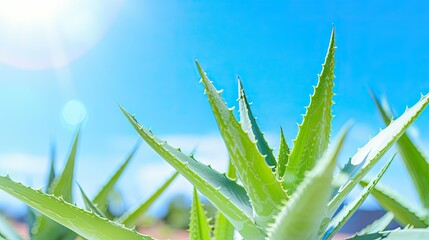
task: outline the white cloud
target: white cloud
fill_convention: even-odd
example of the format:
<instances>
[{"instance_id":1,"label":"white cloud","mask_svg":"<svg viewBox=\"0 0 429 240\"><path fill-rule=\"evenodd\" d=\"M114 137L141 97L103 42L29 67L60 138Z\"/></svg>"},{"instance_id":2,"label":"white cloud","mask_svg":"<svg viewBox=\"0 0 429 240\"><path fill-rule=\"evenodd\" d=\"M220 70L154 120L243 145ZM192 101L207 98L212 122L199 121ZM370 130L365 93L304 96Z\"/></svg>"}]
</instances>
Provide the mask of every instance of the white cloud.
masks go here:
<instances>
[{"instance_id":1,"label":"white cloud","mask_svg":"<svg viewBox=\"0 0 429 240\"><path fill-rule=\"evenodd\" d=\"M30 155L32 154L13 152L15 153L8 153L0 155L1 169L2 174L15 173L19 174L36 175L40 175L46 170L47 166L47 158L44 156Z\"/></svg>"}]
</instances>

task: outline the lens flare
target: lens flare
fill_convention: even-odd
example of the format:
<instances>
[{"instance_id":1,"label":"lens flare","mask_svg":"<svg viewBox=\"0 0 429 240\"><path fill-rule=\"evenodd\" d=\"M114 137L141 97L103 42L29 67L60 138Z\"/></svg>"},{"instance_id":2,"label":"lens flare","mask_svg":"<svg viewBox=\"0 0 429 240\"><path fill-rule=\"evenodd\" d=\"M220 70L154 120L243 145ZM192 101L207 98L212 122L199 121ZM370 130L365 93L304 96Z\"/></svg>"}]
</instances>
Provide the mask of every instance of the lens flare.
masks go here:
<instances>
[{"instance_id":1,"label":"lens flare","mask_svg":"<svg viewBox=\"0 0 429 240\"><path fill-rule=\"evenodd\" d=\"M62 113L62 117L65 122L66 123L71 126L75 126L83 122L87 117L87 112L85 107L83 103L77 100L70 100L64 105Z\"/></svg>"},{"instance_id":2,"label":"lens flare","mask_svg":"<svg viewBox=\"0 0 429 240\"><path fill-rule=\"evenodd\" d=\"M63 66L80 57L99 41L106 31L119 10L123 0L12 0L0 0L0 45L0 63L6 64L21 68L30 69L39 69L57 67Z\"/></svg>"}]
</instances>

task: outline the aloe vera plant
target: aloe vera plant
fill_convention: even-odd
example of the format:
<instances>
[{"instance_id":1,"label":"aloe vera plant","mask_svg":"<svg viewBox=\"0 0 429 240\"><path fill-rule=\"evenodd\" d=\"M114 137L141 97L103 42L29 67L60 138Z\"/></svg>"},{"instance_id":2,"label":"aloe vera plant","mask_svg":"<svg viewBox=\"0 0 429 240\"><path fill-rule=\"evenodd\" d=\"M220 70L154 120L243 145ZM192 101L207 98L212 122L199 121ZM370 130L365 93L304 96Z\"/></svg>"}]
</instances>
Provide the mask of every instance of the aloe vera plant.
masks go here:
<instances>
[{"instance_id":1,"label":"aloe vera plant","mask_svg":"<svg viewBox=\"0 0 429 240\"><path fill-rule=\"evenodd\" d=\"M374 188L391 161L387 162L381 171L362 191L360 195L335 215L341 204L349 193L397 140L426 107L429 102L429 95L423 96L417 103L358 150L342 171L334 176L334 170L338 155L348 130L347 126L339 135L338 139L327 152L330 136L332 116L331 112L333 92L335 41L335 34L333 29L324 65L302 122L290 152L281 130L279 156L275 158L258 125L249 104L240 80L238 81L240 122L236 119L232 109L227 107L220 94L208 78L197 61L196 65L210 105L239 181L229 177L185 154L159 138L137 121L135 117L121 107L122 111L141 137L165 160L198 189L219 211L245 239L331 239L350 217ZM340 183L336 192L332 183Z\"/></svg>"},{"instance_id":2,"label":"aloe vera plant","mask_svg":"<svg viewBox=\"0 0 429 240\"><path fill-rule=\"evenodd\" d=\"M156 192L145 201L139 204L118 218L108 218L107 211L109 194L114 190L116 184L122 175L138 149L139 144L136 145L118 169L96 195L92 200L87 196L82 187L78 184L86 209L80 208L73 204L73 198L72 193L74 178L74 169L79 136L79 132L75 138L65 167L62 173L57 176L54 169L55 155L51 152L51 162L46 191L32 189L14 181L8 176L0 176L0 188L15 197L19 199L37 211L35 221L28 224L31 228L30 235L30 239L53 239L51 240L75 239L78 235L86 239L152 239L151 237L139 234L135 230L128 227L134 227L138 224L141 217L154 202L166 189L172 182L177 177L178 173L173 174ZM0 218L0 239L4 238L14 240L23 238L2 218ZM29 211L33 214L33 209Z\"/></svg>"},{"instance_id":3,"label":"aloe vera plant","mask_svg":"<svg viewBox=\"0 0 429 240\"><path fill-rule=\"evenodd\" d=\"M366 182L361 181L387 151L419 116L429 103L429 95L422 96L420 100L358 150L342 170L335 174L335 168L338 156L350 127L347 123L328 149L331 127L333 96L335 56L335 33L333 29L324 64L297 135L290 149L281 129L279 152L276 158L257 123L240 80L238 80L240 122L236 119L232 109L228 108L217 89L208 78L197 61L196 64L215 119L229 154L230 167L227 174L220 173L210 166L205 165L159 138L137 121L135 117L121 107L122 111L143 140L190 182L194 185L193 205L191 213L190 239L217 239L234 240L234 228L245 239L264 239L277 240L300 239L332 239L372 191L377 190L377 184L387 169L393 158L386 162L383 167L375 177ZM105 217L106 201L108 194L128 163L129 158L95 198L91 200L81 187L81 192L88 211L73 205L71 191L75 154L78 136L63 173L57 177L54 172L49 179L51 183L47 193L27 187L10 179L8 176L0 177L0 188L24 202L39 212L38 219L34 225L35 229L33 239L40 238L39 232L55 231L56 238L73 239L78 235L87 239L113 240L120 239L154 239L149 236L142 235L129 228L137 223L138 218L161 192L166 188L177 175L173 175L149 200L118 219L109 219ZM387 215L364 229L351 239L428 239L429 230L408 228L396 231L383 231L392 217ZM219 211L216 217L215 229L212 233L196 190L205 196ZM353 188L360 183L364 185L362 192L339 211L340 206ZM0 238L21 239L7 225L0 222ZM398 213L392 210L393 214L397 217ZM62 229L57 223L66 227Z\"/></svg>"}]
</instances>

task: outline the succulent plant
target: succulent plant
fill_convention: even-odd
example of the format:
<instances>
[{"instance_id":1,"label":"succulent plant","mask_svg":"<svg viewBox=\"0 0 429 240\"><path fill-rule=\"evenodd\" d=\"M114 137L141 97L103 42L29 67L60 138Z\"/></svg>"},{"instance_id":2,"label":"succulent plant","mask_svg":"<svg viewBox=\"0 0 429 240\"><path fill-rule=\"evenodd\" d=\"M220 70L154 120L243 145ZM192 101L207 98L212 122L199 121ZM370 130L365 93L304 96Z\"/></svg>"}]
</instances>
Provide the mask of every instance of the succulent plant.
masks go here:
<instances>
[{"instance_id":1,"label":"succulent plant","mask_svg":"<svg viewBox=\"0 0 429 240\"><path fill-rule=\"evenodd\" d=\"M254 117L240 81L238 85L239 91L240 122L236 119L232 109L227 107L220 94L197 62L197 67L214 116L233 165L238 177L237 181L196 160L192 155L188 156L159 138L137 121L135 117L121 107L129 121L143 139L165 160L190 182L224 215L244 239L331 239L362 203L380 179L390 162L388 161L378 175L364 188L359 196L335 214L349 193L360 181L420 114L429 102L429 95L423 96L418 102L361 148L357 152L340 172L334 175L337 157L348 130L347 125L339 135L338 139L327 152L331 129L334 68L335 34L333 29L324 65L309 104L290 152L282 132L280 141L279 156L275 158Z\"/></svg>"},{"instance_id":2,"label":"succulent plant","mask_svg":"<svg viewBox=\"0 0 429 240\"><path fill-rule=\"evenodd\" d=\"M376 185L387 169L393 158L386 162L376 176L369 181L363 181L364 177L419 116L429 103L429 95L422 96L420 100L359 149L339 171L335 171L338 155L351 125L346 123L328 150L331 129L334 70L335 34L333 29L324 65L320 75L297 135L290 151L281 129L278 156L274 156L273 152L256 121L240 80L238 81L240 122L234 115L234 110L228 107L217 90L196 61L196 64L215 119L229 154L229 173L221 173L211 167L196 160L193 155L188 155L159 138L137 121L135 117L121 107L122 111L141 137L166 161L195 186L191 215L190 239L233 240L235 229L245 239L264 239L277 240L300 239L306 240L321 239L331 239L343 226L371 192L378 189ZM25 203L39 212L39 219L45 219L45 223L34 224L34 228L40 231L48 229L55 230L56 238L73 239L78 235L87 239L113 240L122 239L154 239L149 236L139 234L134 229L130 229L148 205L144 204L119 219L109 219L103 214L107 193L99 194L91 200L82 192L87 211L70 203L72 199L71 191L75 151L78 137L77 137L68 162L62 174L55 180L55 174L51 174L48 193L30 188L11 180L8 176L0 177L0 188ZM388 203L395 203L390 212L366 227L350 239L429 239L429 230L408 228L390 231L384 231L394 216L398 219L403 212L399 205L389 199ZM202 194L218 209L214 229L210 227L196 190ZM20 239L4 221L0 217L0 238L13 239ZM362 191L346 205L340 209L346 197L360 183L365 185ZM117 173L101 191L109 192L129 160L127 160ZM178 174L174 174L148 202L152 202ZM410 144L404 144L405 151L413 151ZM417 170L415 174L420 175L425 173ZM422 193L427 195L427 189L423 189ZM415 215L406 213L407 217ZM63 225L62 230L57 223Z\"/></svg>"}]
</instances>

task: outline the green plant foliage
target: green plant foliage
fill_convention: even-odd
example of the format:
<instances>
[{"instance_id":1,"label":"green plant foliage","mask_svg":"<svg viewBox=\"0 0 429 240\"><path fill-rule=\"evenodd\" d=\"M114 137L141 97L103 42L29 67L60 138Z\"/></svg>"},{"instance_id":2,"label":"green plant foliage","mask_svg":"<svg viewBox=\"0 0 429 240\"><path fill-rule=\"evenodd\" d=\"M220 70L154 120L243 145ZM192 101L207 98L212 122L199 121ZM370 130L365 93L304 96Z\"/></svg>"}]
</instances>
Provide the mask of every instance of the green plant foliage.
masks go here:
<instances>
[{"instance_id":1,"label":"green plant foliage","mask_svg":"<svg viewBox=\"0 0 429 240\"><path fill-rule=\"evenodd\" d=\"M269 239L276 240L313 239L317 236L325 211L325 209L331 195L332 189L331 184L336 163L337 158L349 128L347 126L342 132L338 140L331 149L333 149L323 157L316 166L307 175L305 179L282 209L273 226L269 231Z\"/></svg>"},{"instance_id":2,"label":"green plant foliage","mask_svg":"<svg viewBox=\"0 0 429 240\"><path fill-rule=\"evenodd\" d=\"M240 80L238 82L238 99L240 122L235 118L233 109L229 108L198 62L196 64L208 101L229 154L229 169L227 174L223 174L189 156L160 139L136 120L134 116L121 107L122 112L144 141L177 170L149 199L114 221L105 218L108 198L136 151L137 145L120 167L91 201L80 187L88 212L72 204L75 160L79 134L77 134L63 172L57 176L54 170L55 153L51 155L51 170L48 179L48 194L25 186L6 177L0 177L0 189L19 199L39 212L32 231L32 240L44 240L75 239L79 234L80 238L101 240L134 239L153 239L128 228L136 225L140 217L171 183L179 173L195 186L191 212L190 239L200 239L229 240L234 239L234 229L238 231L245 240L276 240L299 239L305 240L330 239L336 234L367 197L371 193L404 224L411 224L417 227L428 227L428 215L419 215L422 210L413 210L381 186L376 185L385 172L393 158L384 167L375 178L363 181L366 175L397 140L401 152L425 207L429 206L429 167L424 157L404 133L409 126L416 120L429 103L429 95L422 96L420 100L365 144L335 176L334 172L338 155L350 126L346 124L328 151L331 128L333 96L335 55L335 32L333 28L323 67L304 117L290 151L281 128L279 152L276 158L257 123ZM388 231L384 230L393 217L389 214L368 226L351 239L429 239L429 229L407 229ZM217 215L213 234L197 194L197 190L207 198L219 211ZM0 238L21 239L6 223L0 219ZM338 212L340 206L353 188L360 183L364 186L362 192ZM377 105L385 121L390 120L389 111L383 109L376 99Z\"/></svg>"},{"instance_id":3,"label":"green plant foliage","mask_svg":"<svg viewBox=\"0 0 429 240\"><path fill-rule=\"evenodd\" d=\"M305 178L305 172L311 170L326 150L329 142L331 121L332 119L331 108L333 103L332 99L333 95L333 85L335 61L334 56L336 47L335 44L335 32L333 28L327 54L323 66L322 71L319 77L318 83L310 100L310 104L306 109L302 124L299 125L298 135L294 141L294 145L291 151L286 169L284 184L289 193L293 193L298 185Z\"/></svg>"},{"instance_id":4,"label":"green plant foliage","mask_svg":"<svg viewBox=\"0 0 429 240\"><path fill-rule=\"evenodd\" d=\"M376 220L372 223L367 226L358 233L356 234L358 235L362 235L376 233L383 231L393 220L394 218L394 214L390 212L388 212L385 214L380 218Z\"/></svg>"},{"instance_id":5,"label":"green plant foliage","mask_svg":"<svg viewBox=\"0 0 429 240\"><path fill-rule=\"evenodd\" d=\"M331 218L345 198L351 191L385 153L400 137L405 131L419 116L429 103L429 94L421 98L415 105L408 109L398 118L390 123L386 128L381 131L366 144L361 148L358 151L351 159L351 164L356 165L362 164L362 168L350 179L342 186L336 195L329 204L328 208L327 217Z\"/></svg>"},{"instance_id":6,"label":"green plant foliage","mask_svg":"<svg viewBox=\"0 0 429 240\"><path fill-rule=\"evenodd\" d=\"M234 238L234 227L223 214L219 211L216 213L215 224L213 234L213 239L216 240L233 240ZM229 160L229 165L228 169L227 176L228 177L233 180L236 179L236 173L233 165L232 164L231 160Z\"/></svg>"},{"instance_id":7,"label":"green plant foliage","mask_svg":"<svg viewBox=\"0 0 429 240\"><path fill-rule=\"evenodd\" d=\"M118 220L118 222L125 224L124 225L129 227L138 225L139 224L139 220L142 216L149 208L152 205L174 180L178 175L177 171L159 188L156 191L153 195L152 195L145 201L121 216Z\"/></svg>"},{"instance_id":8,"label":"green plant foliage","mask_svg":"<svg viewBox=\"0 0 429 240\"><path fill-rule=\"evenodd\" d=\"M427 160L419 150L417 146L413 143L407 133L404 133L401 137L397 142L398 149L413 182L416 190L424 207L429 210L429 196L428 192L429 186L429 164ZM390 108L387 102L385 108L382 105L370 89L370 94L375 103L380 114L382 118L386 125L390 123L393 118Z\"/></svg>"},{"instance_id":9,"label":"green plant foliage","mask_svg":"<svg viewBox=\"0 0 429 240\"><path fill-rule=\"evenodd\" d=\"M140 145L140 142L138 142L133 149L126 159L123 163L114 174L101 189L96 195L93 200L93 202L100 210L105 211L108 203L108 199L109 195L110 195L119 179L122 175L137 151Z\"/></svg>"},{"instance_id":10,"label":"green plant foliage","mask_svg":"<svg viewBox=\"0 0 429 240\"><path fill-rule=\"evenodd\" d=\"M81 193L85 206L88 211L92 211L93 212L97 215L101 217L106 218L106 217L102 211L89 199L84 191L80 185L78 184L79 189Z\"/></svg>"},{"instance_id":11,"label":"green plant foliage","mask_svg":"<svg viewBox=\"0 0 429 240\"><path fill-rule=\"evenodd\" d=\"M267 164L275 170L275 166L277 165L276 160L273 154L272 150L269 146L262 133L250 108L250 105L245 94L241 81L238 77L238 89L239 93L238 96L239 108L241 124L245 132L247 132L252 141L256 142L256 144L261 154L265 155L265 160Z\"/></svg>"},{"instance_id":12,"label":"green plant foliage","mask_svg":"<svg viewBox=\"0 0 429 240\"><path fill-rule=\"evenodd\" d=\"M72 199L70 189L73 185L73 175L79 135L78 133L75 138L64 170L60 176L56 176L54 172L54 155L51 151L51 161L48 181L47 185L51 185L47 194L44 193L40 190L35 190L24 186L11 180L7 177L3 177L0 182L0 188L24 202L31 207L37 210L37 219L30 233L31 239L68 240L74 240L80 234L80 238L91 239L129 239L153 239L151 238L137 234L134 230L130 230L120 223L119 220L113 221L106 218L106 214L86 195L82 188L78 184L85 205L88 212L64 200L58 189L67 195L69 199ZM108 197L114 189L114 187L137 150L139 144L137 144L121 166L98 193L95 198L100 205L105 207L108 203ZM177 176L177 172L145 202L137 210L129 211L136 220L144 213L165 190ZM7 225L0 225L0 236L10 236L6 239L13 239L10 234L14 232L13 228L9 227L1 228ZM118 232L108 238L104 237L106 233L102 232L103 228L112 228L110 231ZM135 223L128 223L128 227L135 227ZM29 214L34 214L35 210L29 209ZM91 222L93 218L95 225L91 226ZM90 229L99 227L99 230ZM123 215L121 219L127 218Z\"/></svg>"},{"instance_id":13,"label":"green plant foliage","mask_svg":"<svg viewBox=\"0 0 429 240\"><path fill-rule=\"evenodd\" d=\"M35 190L13 181L8 177L0 176L0 189L19 199L41 213L75 232L85 238L93 240L114 240L123 239L132 240L153 239L149 237L139 234L133 230L128 229L116 223L104 218L102 218L91 212L85 211L73 205L54 195L48 195L39 190ZM44 239L52 239L48 237Z\"/></svg>"},{"instance_id":14,"label":"green plant foliage","mask_svg":"<svg viewBox=\"0 0 429 240\"><path fill-rule=\"evenodd\" d=\"M175 168L182 175L192 183L204 196L208 198L217 209L222 212L240 233L247 239L257 238L262 239L266 235L261 228L254 223L252 213L252 206L244 188L223 174L220 173L210 167L199 162L192 157L185 154L178 149L172 147L165 142L153 135L152 132L143 127L133 116L128 113L125 109L121 108L126 117L142 138L165 160Z\"/></svg>"},{"instance_id":15,"label":"green plant foliage","mask_svg":"<svg viewBox=\"0 0 429 240\"><path fill-rule=\"evenodd\" d=\"M232 161L236 169L237 174L243 185L253 205L253 210L255 214L255 222L262 227L267 227L273 220L272 216L277 214L282 203L287 197L287 196L280 183L272 173L272 171L265 161L264 157L259 151L255 143L243 129L239 122L235 119L232 109L229 109L221 97L219 91L215 88L202 69L200 65L196 62L197 67L208 98L209 102L218 125L219 130L223 138ZM244 96L244 91L241 92Z\"/></svg>"},{"instance_id":16,"label":"green plant foliage","mask_svg":"<svg viewBox=\"0 0 429 240\"><path fill-rule=\"evenodd\" d=\"M385 209L389 209L394 215L396 219L402 226L411 225L415 227L424 228L429 226L428 216L423 214L426 212L424 209L419 208L413 204L411 204L398 193L392 189L384 185L380 184L373 189L372 194L377 200L381 206ZM367 186L369 182L365 181L361 181L361 186Z\"/></svg>"},{"instance_id":17,"label":"green plant foliage","mask_svg":"<svg viewBox=\"0 0 429 240\"><path fill-rule=\"evenodd\" d=\"M376 185L387 169L394 158L392 157L385 165L379 173L361 192L352 202L343 207L339 213L333 218L328 226L328 230L326 231L324 239L332 239L334 236L349 219L363 202L373 189Z\"/></svg>"},{"instance_id":18,"label":"green plant foliage","mask_svg":"<svg viewBox=\"0 0 429 240\"><path fill-rule=\"evenodd\" d=\"M280 143L278 155L277 178L282 179L284 175L286 168L286 166L288 162L290 151L289 147L284 136L283 130L284 129L280 128Z\"/></svg>"},{"instance_id":19,"label":"green plant foliage","mask_svg":"<svg viewBox=\"0 0 429 240\"><path fill-rule=\"evenodd\" d=\"M191 210L190 218L189 235L189 239L192 240L210 240L210 231L211 231L208 220L206 216L206 212L205 212L197 194L197 191L194 187L193 196L193 202Z\"/></svg>"},{"instance_id":20,"label":"green plant foliage","mask_svg":"<svg viewBox=\"0 0 429 240\"><path fill-rule=\"evenodd\" d=\"M77 149L79 141L79 130L74 139L66 164L62 173L51 182L49 192L58 197L62 197L63 200L69 203L73 203L73 186L74 172ZM61 239L72 239L76 238L76 234L71 231L65 227L52 220L47 216L38 214L36 216L36 220L31 230L32 239L37 240L54 239L52 240ZM51 169L53 169L54 160L54 153L52 153L51 159ZM49 176L56 174L51 171Z\"/></svg>"},{"instance_id":21,"label":"green plant foliage","mask_svg":"<svg viewBox=\"0 0 429 240\"><path fill-rule=\"evenodd\" d=\"M240 81L239 90L240 122L234 117L233 109L228 108L218 91L197 62L196 63L211 109L237 175L238 182L199 162L192 156L188 156L159 138L137 121L135 117L121 107L124 114L140 136L165 160L198 189L221 213L245 239L322 239L338 231L368 195L387 168L388 164L363 192L358 198L354 199L349 207L333 221L337 210L350 192L417 118L426 107L429 101L429 96L424 96L412 107L358 150L342 171L333 177L334 167L336 163L336 157L341 145L333 145L329 153L325 154L329 141L330 129L332 116L331 111L333 93L335 37L334 31L332 31L329 47L321 73L308 107L291 152L290 152L281 130L279 155L276 161L269 160L271 151L254 117ZM277 162L276 171L272 172L275 161ZM340 135L340 139L344 139L344 135Z\"/></svg>"},{"instance_id":22,"label":"green plant foliage","mask_svg":"<svg viewBox=\"0 0 429 240\"><path fill-rule=\"evenodd\" d=\"M399 223L403 225L411 225L415 227L425 227L429 226L429 218L428 214L429 210L429 196L428 192L429 186L429 165L428 161L406 133L405 132L397 142L398 149L407 169L423 207L423 209L418 209L414 206L410 206L409 202L393 190L386 186L379 186L373 191L373 195L378 201L382 207L394 214ZM387 100L383 106L371 90L369 90L371 96L374 101L381 116L384 121L387 125L392 118L393 120L393 115L387 102ZM367 183L363 182L361 183L364 185ZM422 98L426 98L423 95Z\"/></svg>"}]
</instances>

